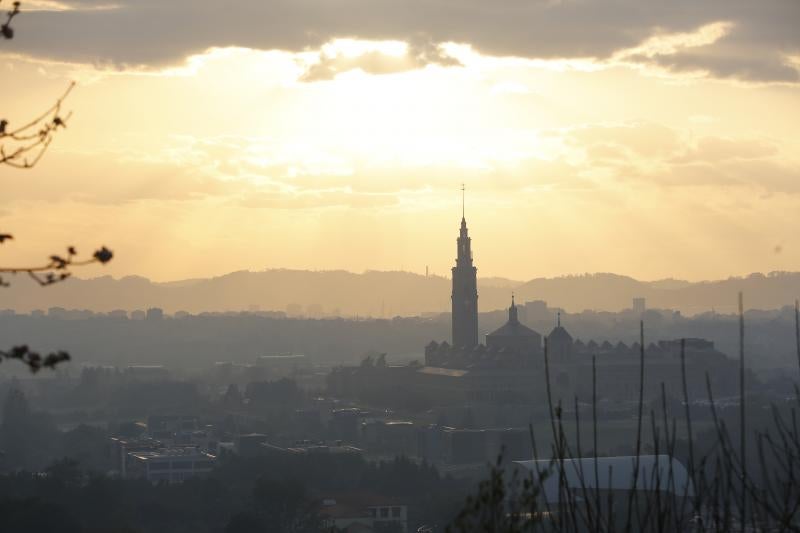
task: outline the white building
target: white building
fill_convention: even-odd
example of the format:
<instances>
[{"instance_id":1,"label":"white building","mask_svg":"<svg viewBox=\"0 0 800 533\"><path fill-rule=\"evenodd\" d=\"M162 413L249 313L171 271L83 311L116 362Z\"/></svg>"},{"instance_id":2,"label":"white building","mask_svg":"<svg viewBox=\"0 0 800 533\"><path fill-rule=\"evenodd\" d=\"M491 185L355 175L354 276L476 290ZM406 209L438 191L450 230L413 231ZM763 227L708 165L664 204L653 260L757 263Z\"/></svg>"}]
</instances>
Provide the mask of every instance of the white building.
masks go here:
<instances>
[{"instance_id":1,"label":"white building","mask_svg":"<svg viewBox=\"0 0 800 533\"><path fill-rule=\"evenodd\" d=\"M128 469L127 476L142 478L152 482L165 481L171 483L178 483L194 477L203 476L211 472L216 462L216 457L195 447L188 447L184 448L173 448L151 451L133 452L129 453Z\"/></svg>"},{"instance_id":2,"label":"white building","mask_svg":"<svg viewBox=\"0 0 800 533\"><path fill-rule=\"evenodd\" d=\"M408 506L400 502L365 493L355 494L339 494L334 498L329 498L322 501L320 512L325 527L348 533L366 533L389 530L404 533L408 532Z\"/></svg>"},{"instance_id":3,"label":"white building","mask_svg":"<svg viewBox=\"0 0 800 533\"><path fill-rule=\"evenodd\" d=\"M684 496L690 497L695 493L687 471L683 464L673 457L666 455L640 455L638 461L636 456L593 457L557 460L537 460L518 461L514 463L532 472L534 479L541 479L541 487L542 493L548 502L558 502L560 494L569 491L579 495L583 490L628 492L633 489L634 473L637 473L636 490L672 494L680 498Z\"/></svg>"}]
</instances>

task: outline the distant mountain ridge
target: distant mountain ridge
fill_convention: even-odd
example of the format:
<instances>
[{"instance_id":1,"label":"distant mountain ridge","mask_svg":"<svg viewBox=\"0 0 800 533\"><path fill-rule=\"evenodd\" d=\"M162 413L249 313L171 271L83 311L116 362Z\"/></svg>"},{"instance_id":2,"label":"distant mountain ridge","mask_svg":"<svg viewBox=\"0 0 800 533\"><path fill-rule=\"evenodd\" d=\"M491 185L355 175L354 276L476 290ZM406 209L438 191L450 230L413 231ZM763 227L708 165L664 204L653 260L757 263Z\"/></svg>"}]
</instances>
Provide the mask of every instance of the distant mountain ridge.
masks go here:
<instances>
[{"instance_id":1,"label":"distant mountain ridge","mask_svg":"<svg viewBox=\"0 0 800 533\"><path fill-rule=\"evenodd\" d=\"M192 313L207 311L273 310L284 311L290 309L296 314L319 316L324 315L390 317L450 311L450 278L395 271L367 271L363 273L276 269L258 272L240 271L212 278L162 282L154 282L140 276L130 276L117 279L107 276L90 279L73 279L44 289L22 278L12 279L12 286L0 290L0 307L24 312L52 307L100 311L145 309L151 307L159 307L170 313L182 310ZM693 282L671 279L646 282L615 274L603 273L534 279L524 282L501 278L478 278L480 311L487 311L508 307L512 290L519 304L532 300L546 300L551 307L560 307L572 312L590 309L601 311L617 311L631 307L632 297L645 297L649 308L673 308L689 315L709 311L734 312L738 290L744 291L747 308L770 309L791 305L800 294L800 272L775 272L714 281Z\"/></svg>"}]
</instances>

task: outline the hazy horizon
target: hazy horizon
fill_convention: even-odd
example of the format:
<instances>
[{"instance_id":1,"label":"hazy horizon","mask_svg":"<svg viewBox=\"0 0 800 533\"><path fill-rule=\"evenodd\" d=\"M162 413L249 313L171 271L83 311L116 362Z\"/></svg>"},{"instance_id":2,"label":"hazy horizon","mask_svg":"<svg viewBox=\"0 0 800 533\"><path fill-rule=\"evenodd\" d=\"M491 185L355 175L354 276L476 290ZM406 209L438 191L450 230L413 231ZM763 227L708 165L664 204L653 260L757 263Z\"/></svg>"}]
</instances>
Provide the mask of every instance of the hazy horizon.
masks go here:
<instances>
[{"instance_id":1,"label":"hazy horizon","mask_svg":"<svg viewBox=\"0 0 800 533\"><path fill-rule=\"evenodd\" d=\"M157 284L177 284L219 278L239 273L289 272L334 273L340 272L349 274L360 275L371 273L397 273L408 274L425 277L424 267L421 271L406 269L385 269L367 268L360 270L350 270L343 268L328 268L324 269L308 268L295 268L276 266L257 269L238 269L194 277L161 279L135 273L115 275L101 270L95 275L85 271L74 273L72 278L87 281L105 278L120 280L126 278L142 278ZM523 284L530 281L543 279L550 280L608 275L631 279L645 283L704 283L730 280L745 279L752 276L767 276L779 274L800 274L800 270L753 271L723 276L716 278L680 278L673 276L654 278L641 278L625 273L604 271L584 272L578 271L547 276L512 278L500 275L481 275L479 268L477 278L488 284L500 286L512 284ZM427 276L445 279L450 279L450 272L442 273L429 271Z\"/></svg>"},{"instance_id":2,"label":"hazy horizon","mask_svg":"<svg viewBox=\"0 0 800 533\"><path fill-rule=\"evenodd\" d=\"M396 316L415 316L450 312L452 284L450 277L395 271L367 271L363 273L275 269L255 272L239 271L216 277L158 283L141 276L114 278L110 275L88 279L77 278L42 290L38 285L15 282L3 290L2 308L25 312L55 307L106 312L123 309L128 311L159 308L168 313L185 312L280 311L292 316L323 317L327 316L389 318ZM673 280L641 281L633 278L605 273L514 281L502 278L477 278L478 309L481 313L507 309L513 293L519 306L534 300L545 300L551 309L560 308L572 313L585 311L616 312L631 309L633 298L645 297L647 308L676 310L686 315L696 315L710 312L731 313L736 311L736 294L741 291L745 296L745 310L779 310L795 302L791 295L800 294L800 273L783 272L700 282Z\"/></svg>"}]
</instances>

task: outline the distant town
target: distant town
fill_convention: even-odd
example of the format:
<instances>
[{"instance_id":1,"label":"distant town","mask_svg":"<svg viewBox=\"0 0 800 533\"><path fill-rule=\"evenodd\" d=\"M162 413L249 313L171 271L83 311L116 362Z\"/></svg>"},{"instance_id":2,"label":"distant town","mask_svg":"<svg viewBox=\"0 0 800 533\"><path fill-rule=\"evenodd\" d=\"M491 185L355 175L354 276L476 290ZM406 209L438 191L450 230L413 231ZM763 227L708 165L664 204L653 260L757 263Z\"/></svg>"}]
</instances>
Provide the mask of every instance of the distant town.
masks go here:
<instances>
[{"instance_id":1,"label":"distant town","mask_svg":"<svg viewBox=\"0 0 800 533\"><path fill-rule=\"evenodd\" d=\"M406 533L431 523L443 523L468 486L485 476L486 466L500 455L511 461L531 460L531 431L539 435L539 446L553 446L548 420L556 404L570 434L589 433L590 400L602 430L594 452L605 457L633 455L632 439L642 367L645 375L641 399L648 405L663 403L671 410L682 409L684 393L696 415L696 427L709 427L710 419L702 411L710 382L722 410L736 408L738 362L725 353L732 345L708 337L728 339L738 326L734 315L683 316L678 312L647 308L646 299L638 296L625 311L569 313L539 300L520 302L509 288L507 310L480 313L477 274L466 219L462 219L452 280L452 313L392 319L291 318L283 314L257 311L168 315L159 308L101 313L58 308L29 313L3 312L0 327L6 337L38 335L41 343L67 347L79 356L49 374L32 376L20 368L4 363L0 395L5 398L2 467L7 473L21 469L42 470L62 456L79 455L87 467L117 479L180 484L251 464L324 462L327 470L403 459L412 476L425 476L422 465L440 473L424 483L457 486L440 508L430 509L412 493L375 494L375 486L311 482L309 501L324 522L344 529L355 523L377 530L388 525ZM763 360L749 359L748 392L776 402L791 391L779 370L792 353L790 333L784 348L764 343L777 329L791 330L792 308L749 314L751 346L763 351ZM18 409L48 414L24 422L14 414ZM643 446L652 451L657 442L646 436Z\"/></svg>"}]
</instances>

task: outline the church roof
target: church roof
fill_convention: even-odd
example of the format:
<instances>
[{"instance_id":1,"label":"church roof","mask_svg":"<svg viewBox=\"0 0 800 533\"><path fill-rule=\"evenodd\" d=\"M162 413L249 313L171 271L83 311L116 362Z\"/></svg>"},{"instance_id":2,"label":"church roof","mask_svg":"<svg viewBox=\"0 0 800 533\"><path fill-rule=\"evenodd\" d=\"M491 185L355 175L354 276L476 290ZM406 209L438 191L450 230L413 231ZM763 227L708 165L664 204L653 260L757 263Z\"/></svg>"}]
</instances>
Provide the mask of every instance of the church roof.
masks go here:
<instances>
[{"instance_id":1,"label":"church roof","mask_svg":"<svg viewBox=\"0 0 800 533\"><path fill-rule=\"evenodd\" d=\"M509 317L507 322L498 329L487 335L487 337L527 337L540 336L537 332L531 329L519 322L517 313L517 309L514 302L514 298L512 293L512 302L509 308Z\"/></svg>"},{"instance_id":2,"label":"church roof","mask_svg":"<svg viewBox=\"0 0 800 533\"><path fill-rule=\"evenodd\" d=\"M540 336L537 332L518 322L512 322L511 320L487 336L502 336L506 337L513 336Z\"/></svg>"},{"instance_id":3,"label":"church roof","mask_svg":"<svg viewBox=\"0 0 800 533\"><path fill-rule=\"evenodd\" d=\"M548 341L557 341L572 342L573 340L572 336L567 332L565 328L561 326L560 312L559 311L556 327L552 330L548 336Z\"/></svg>"},{"instance_id":4,"label":"church roof","mask_svg":"<svg viewBox=\"0 0 800 533\"><path fill-rule=\"evenodd\" d=\"M561 326L556 326L551 332L548 337L548 340L553 341L567 341L572 342L572 338L565 328Z\"/></svg>"}]
</instances>

